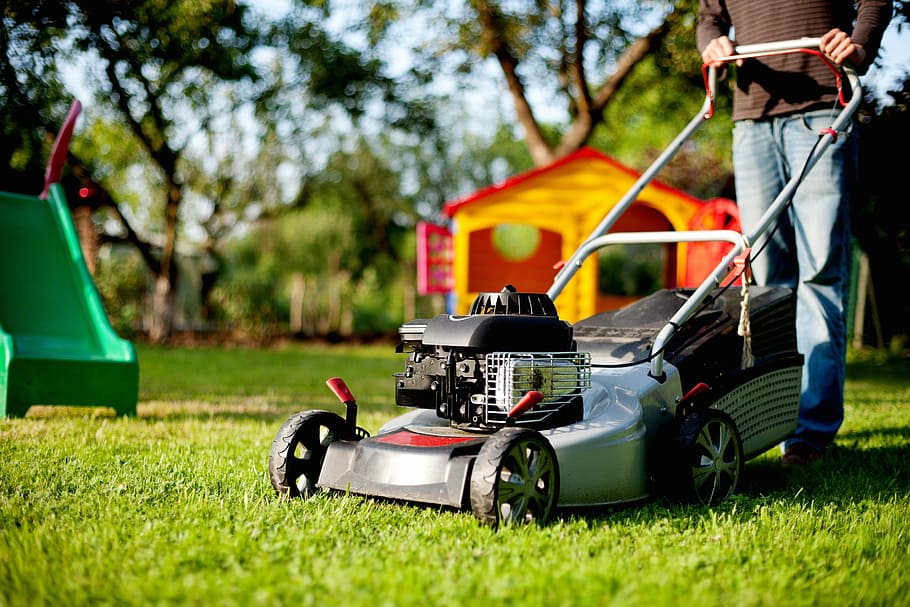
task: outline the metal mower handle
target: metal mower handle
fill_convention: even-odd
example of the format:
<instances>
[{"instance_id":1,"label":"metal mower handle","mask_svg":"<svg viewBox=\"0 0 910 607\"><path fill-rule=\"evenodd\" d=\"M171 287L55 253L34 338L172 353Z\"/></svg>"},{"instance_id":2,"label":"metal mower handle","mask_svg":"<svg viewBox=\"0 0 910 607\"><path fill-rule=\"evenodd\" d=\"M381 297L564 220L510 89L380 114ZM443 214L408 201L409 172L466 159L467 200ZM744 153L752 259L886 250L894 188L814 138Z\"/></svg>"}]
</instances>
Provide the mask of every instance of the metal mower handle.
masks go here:
<instances>
[{"instance_id":1,"label":"metal mower handle","mask_svg":"<svg viewBox=\"0 0 910 607\"><path fill-rule=\"evenodd\" d=\"M698 112L670 144L641 175L626 194L614 205L582 244L559 269L547 294L554 302L576 272L580 269L583 257L579 255L580 250L591 241L607 233L619 218L637 198L644 188L655 178L657 174L675 155L689 139L713 113L713 100L716 87L716 68L703 68L706 84L706 97ZM755 53L800 52L800 49L812 51L819 54L817 50L820 44L820 37L750 45L744 45L736 47L737 54L726 59L733 61ZM858 78L855 70L846 64L843 68L848 77L853 93L852 100L861 97Z\"/></svg>"},{"instance_id":2,"label":"metal mower handle","mask_svg":"<svg viewBox=\"0 0 910 607\"><path fill-rule=\"evenodd\" d=\"M692 316L714 287L719 285L732 271L731 262L762 235L768 232L795 192L804 177L811 169L852 119L862 102L862 90L856 70L852 65L840 66L850 85L851 97L844 105L844 109L839 113L830 126L819 134L819 142L806 160L803 171L791 178L759 220L757 226L748 234L744 234L741 242L734 245L721 262L671 318L654 340L649 375L656 378L663 378L663 353L665 347L681 325ZM809 52L818 56L834 69L830 61L819 52L807 47L813 43L817 49L819 39L792 40L762 45L737 46L737 51L749 51L727 58L733 60L745 57L793 52ZM714 91L712 86L709 90L709 99ZM709 77L713 78L713 67ZM838 88L840 81L838 72Z\"/></svg>"},{"instance_id":3,"label":"metal mower handle","mask_svg":"<svg viewBox=\"0 0 910 607\"><path fill-rule=\"evenodd\" d=\"M700 109L673 141L643 173L627 193L614 205L586 239L560 268L547 292L548 296L555 301L585 260L595 250L614 241L604 236L656 175L675 155L684 144L713 113L713 99L716 86L716 67L703 68L706 85L706 97ZM678 327L689 318L707 297L710 291L732 272L734 259L767 231L799 184L801 177L795 175L759 221L759 225L750 234L745 234L658 334L652 347L650 376L660 378L663 374L663 349ZM821 135L822 140L806 162L806 172L811 168L852 118L862 100L862 91L857 73L852 65L839 66L847 77L852 95L843 109L827 130ZM818 56L835 71L840 86L840 73L819 50L820 38L805 38L735 47L737 54L722 59L726 61L791 52L809 52Z\"/></svg>"}]
</instances>

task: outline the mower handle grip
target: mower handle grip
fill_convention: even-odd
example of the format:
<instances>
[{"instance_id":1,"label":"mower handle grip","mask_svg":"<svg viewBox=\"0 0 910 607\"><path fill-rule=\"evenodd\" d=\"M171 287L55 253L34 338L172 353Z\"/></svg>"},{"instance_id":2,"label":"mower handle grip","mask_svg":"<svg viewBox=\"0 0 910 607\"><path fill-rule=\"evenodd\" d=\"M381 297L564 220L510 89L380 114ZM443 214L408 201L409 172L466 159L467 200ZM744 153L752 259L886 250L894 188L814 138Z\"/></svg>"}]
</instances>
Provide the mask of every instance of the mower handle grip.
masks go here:
<instances>
[{"instance_id":1,"label":"mower handle grip","mask_svg":"<svg viewBox=\"0 0 910 607\"><path fill-rule=\"evenodd\" d=\"M805 38L747 45L741 45L735 46L735 53L739 55L748 54L763 54L774 53L780 51L790 51L802 49L819 49L821 44L821 37L814 38Z\"/></svg>"},{"instance_id":2,"label":"mower handle grip","mask_svg":"<svg viewBox=\"0 0 910 607\"><path fill-rule=\"evenodd\" d=\"M705 63L701 66L705 85L707 110L703 115L706 120L713 116L713 101L715 93L717 64L722 64L745 59L758 58L797 53L804 53L814 55L828 67L834 75L840 103L845 107L849 105L843 94L841 69L847 77L854 95L859 91L859 81L854 67L848 64L842 65L836 65L825 55L820 50L821 38L803 38L799 39L735 46L734 54L712 60L711 64Z\"/></svg>"}]
</instances>

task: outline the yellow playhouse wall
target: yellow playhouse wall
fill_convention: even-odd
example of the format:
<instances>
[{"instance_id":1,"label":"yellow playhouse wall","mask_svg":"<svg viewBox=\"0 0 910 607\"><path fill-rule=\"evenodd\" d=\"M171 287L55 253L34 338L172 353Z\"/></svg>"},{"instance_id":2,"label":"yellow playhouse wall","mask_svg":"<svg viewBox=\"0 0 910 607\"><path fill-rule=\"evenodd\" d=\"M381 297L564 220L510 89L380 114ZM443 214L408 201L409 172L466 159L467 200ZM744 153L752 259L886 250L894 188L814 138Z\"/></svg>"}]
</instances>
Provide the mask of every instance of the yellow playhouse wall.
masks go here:
<instances>
[{"instance_id":1,"label":"yellow playhouse wall","mask_svg":"<svg viewBox=\"0 0 910 607\"><path fill-rule=\"evenodd\" d=\"M498 225L519 223L531 225L541 230L557 232L561 237L561 260L567 260L584 240L599 223L602 217L591 214L585 216L566 212L561 218L545 217L549 222L534 220L526 214L522 217L503 213L461 213L453 224L454 266L456 313L467 313L477 294L477 290L469 290L472 258L470 245L472 233L494 228ZM598 312L598 269L596 256L587 260L557 298L556 304L561 317L571 322L575 322ZM682 285L685 275L685 245L680 243L677 258L677 282ZM674 230L685 229L688 218L680 212L673 216L682 225L672 225ZM509 282L516 283L521 289L521 276L503 278L503 285L491 290L497 290ZM551 274L547 284L551 284L556 272L548 262L540 270ZM496 263L495 259L489 259L490 252L486 247L483 252L483 260L476 263ZM673 224L673 218L667 217L668 221Z\"/></svg>"},{"instance_id":2,"label":"yellow playhouse wall","mask_svg":"<svg viewBox=\"0 0 910 607\"><path fill-rule=\"evenodd\" d=\"M502 188L493 188L456 209L452 216L454 257L455 313L467 313L477 293L469 290L469 266L472 262L470 244L472 233L505 224L525 224L561 234L561 260L567 260L633 185L638 175L602 157L588 155L556 166L553 170L544 170L530 178ZM598 312L598 271L596 258L586 261L556 300L557 308L562 318L573 323ZM641 205L656 210L675 231L688 229L690 219L700 206L699 200L662 185L653 183L643 189L633 206ZM676 274L678 283L683 283L685 276L686 245L679 245ZM555 277L555 271L545 267L541 271L551 271ZM656 229L635 227L631 229Z\"/></svg>"}]
</instances>

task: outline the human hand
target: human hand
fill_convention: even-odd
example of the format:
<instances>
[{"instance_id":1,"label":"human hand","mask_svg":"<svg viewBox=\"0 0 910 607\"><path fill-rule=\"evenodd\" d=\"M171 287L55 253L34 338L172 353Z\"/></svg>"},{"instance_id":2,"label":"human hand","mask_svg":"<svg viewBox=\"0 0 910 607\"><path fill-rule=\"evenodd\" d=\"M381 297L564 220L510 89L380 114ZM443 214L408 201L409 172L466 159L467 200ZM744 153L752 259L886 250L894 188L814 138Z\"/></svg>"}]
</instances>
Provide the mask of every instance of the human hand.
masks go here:
<instances>
[{"instance_id":1,"label":"human hand","mask_svg":"<svg viewBox=\"0 0 910 607\"><path fill-rule=\"evenodd\" d=\"M722 58L728 57L734 54L734 47L732 41L726 36L720 36L710 41L702 52L702 58L704 63L711 67L720 67L724 62L718 60ZM742 60L737 60L737 65L742 65Z\"/></svg>"},{"instance_id":2,"label":"human hand","mask_svg":"<svg viewBox=\"0 0 910 607\"><path fill-rule=\"evenodd\" d=\"M841 65L844 61L848 60L855 65L861 65L866 57L866 53L863 47L853 42L849 35L841 30L834 28L821 37L819 47L820 51L833 60L836 64Z\"/></svg>"}]
</instances>

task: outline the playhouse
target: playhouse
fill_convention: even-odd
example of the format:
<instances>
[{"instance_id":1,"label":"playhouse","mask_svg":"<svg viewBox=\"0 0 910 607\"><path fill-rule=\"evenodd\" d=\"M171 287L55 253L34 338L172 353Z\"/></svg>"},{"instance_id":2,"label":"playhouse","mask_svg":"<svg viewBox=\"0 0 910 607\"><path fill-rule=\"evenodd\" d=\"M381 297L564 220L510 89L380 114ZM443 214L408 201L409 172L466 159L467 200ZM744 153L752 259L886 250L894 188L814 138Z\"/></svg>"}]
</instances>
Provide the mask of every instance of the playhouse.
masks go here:
<instances>
[{"instance_id":1,"label":"playhouse","mask_svg":"<svg viewBox=\"0 0 910 607\"><path fill-rule=\"evenodd\" d=\"M634 184L640 174L600 152L586 147L549 165L528 171L445 205L444 211L450 222L448 227L423 225L420 229L419 288L422 293L447 291L450 298L449 309L455 313L466 313L478 292L501 290L507 284L513 284L519 291L546 292L551 285L560 261L568 258L608 212ZM704 201L653 180L613 228L613 232L706 229L740 229L735 205L727 199ZM718 243L683 244L666 245L663 279L664 287L696 286L731 245ZM560 316L572 322L627 302L600 292L597 261L590 258L556 301Z\"/></svg>"}]
</instances>

